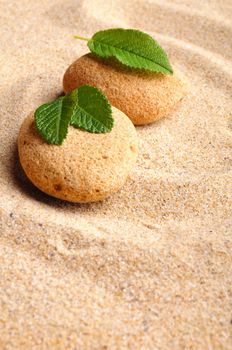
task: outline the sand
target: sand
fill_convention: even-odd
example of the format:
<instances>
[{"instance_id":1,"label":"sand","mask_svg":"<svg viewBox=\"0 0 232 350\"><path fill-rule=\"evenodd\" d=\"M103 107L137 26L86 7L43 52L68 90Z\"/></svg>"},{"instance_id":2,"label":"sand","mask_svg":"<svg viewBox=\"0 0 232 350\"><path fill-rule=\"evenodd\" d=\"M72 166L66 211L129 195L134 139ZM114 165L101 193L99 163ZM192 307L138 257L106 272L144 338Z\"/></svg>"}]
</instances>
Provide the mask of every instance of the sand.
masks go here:
<instances>
[{"instance_id":1,"label":"sand","mask_svg":"<svg viewBox=\"0 0 232 350\"><path fill-rule=\"evenodd\" d=\"M0 237L0 349L53 349L163 349L210 349L231 349L232 264L231 209L231 170L232 50L231 41L232 29L231 18L232 4L230 0L193 1L129 0L79 0L26 0L16 1L0 0L0 74L1 78L0 91L0 177L1 181L0 212L1 216ZM24 118L39 105L62 93L62 76L68 66L78 57L87 52L86 44L72 39L72 34L90 36L95 31L112 26L135 27L154 35L167 51L174 66L185 74L191 85L191 92L174 113L154 124L137 128L140 146L140 156L134 171L122 190L102 203L81 205L70 204L48 197L30 184L23 174L18 162L16 142L19 129Z\"/></svg>"}]
</instances>

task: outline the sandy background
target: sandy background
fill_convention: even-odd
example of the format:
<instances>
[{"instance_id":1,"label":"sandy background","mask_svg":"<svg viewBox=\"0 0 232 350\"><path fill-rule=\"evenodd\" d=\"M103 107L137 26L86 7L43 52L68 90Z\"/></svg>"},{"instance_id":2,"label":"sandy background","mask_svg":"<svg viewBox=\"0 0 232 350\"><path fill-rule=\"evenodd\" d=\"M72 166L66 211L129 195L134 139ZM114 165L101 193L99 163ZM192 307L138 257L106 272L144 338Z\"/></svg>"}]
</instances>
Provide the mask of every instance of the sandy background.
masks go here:
<instances>
[{"instance_id":1,"label":"sandy background","mask_svg":"<svg viewBox=\"0 0 232 350\"><path fill-rule=\"evenodd\" d=\"M232 312L232 285L231 190L232 177L231 173L232 49L232 26L231 22L232 2L228 0L201 1L121 0L108 1L102 0L22 0L18 1L0 0L0 180L0 218L0 349L153 349L210 349L232 349ZM124 188L117 194L102 203L87 205L68 204L48 197L33 187L22 174L17 158L16 140L21 122L28 113L39 105L54 98L62 92L62 76L69 64L87 51L86 44L72 39L72 33L88 36L98 30L112 26L135 27L148 32L156 37L167 51L173 64L186 75L191 84L191 93L174 113L153 125L137 128L140 144L140 156L134 171Z\"/></svg>"}]
</instances>

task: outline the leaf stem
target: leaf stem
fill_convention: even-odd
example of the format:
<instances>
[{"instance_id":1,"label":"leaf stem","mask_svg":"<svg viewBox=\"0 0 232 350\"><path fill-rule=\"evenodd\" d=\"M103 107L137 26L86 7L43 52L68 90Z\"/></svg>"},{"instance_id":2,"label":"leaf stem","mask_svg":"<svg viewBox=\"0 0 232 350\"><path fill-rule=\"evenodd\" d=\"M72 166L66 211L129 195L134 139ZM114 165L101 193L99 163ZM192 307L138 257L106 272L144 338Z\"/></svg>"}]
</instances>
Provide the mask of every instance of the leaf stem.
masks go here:
<instances>
[{"instance_id":1,"label":"leaf stem","mask_svg":"<svg viewBox=\"0 0 232 350\"><path fill-rule=\"evenodd\" d=\"M83 36L74 35L74 38L77 39L87 41L91 40L89 39L91 38L81 37Z\"/></svg>"}]
</instances>

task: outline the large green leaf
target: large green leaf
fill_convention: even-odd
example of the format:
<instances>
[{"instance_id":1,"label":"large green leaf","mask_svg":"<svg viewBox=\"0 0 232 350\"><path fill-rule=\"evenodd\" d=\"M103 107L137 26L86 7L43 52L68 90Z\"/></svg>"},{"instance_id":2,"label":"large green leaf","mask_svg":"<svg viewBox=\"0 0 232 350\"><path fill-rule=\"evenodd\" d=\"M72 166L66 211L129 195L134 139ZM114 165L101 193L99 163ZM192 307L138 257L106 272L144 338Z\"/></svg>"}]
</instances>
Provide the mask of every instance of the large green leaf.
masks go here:
<instances>
[{"instance_id":1,"label":"large green leaf","mask_svg":"<svg viewBox=\"0 0 232 350\"><path fill-rule=\"evenodd\" d=\"M103 58L108 58L113 57L125 65L132 68L143 69L155 72L158 72L166 74L172 74L173 71L165 52L157 42L149 35L136 29L123 29L119 28L117 29L110 29L97 32L93 36L88 42L88 46L91 52Z\"/></svg>"},{"instance_id":2,"label":"large green leaf","mask_svg":"<svg viewBox=\"0 0 232 350\"><path fill-rule=\"evenodd\" d=\"M71 124L76 127L82 128L90 132L95 133L103 133L108 132L112 129L113 125L113 121L111 107L107 99L103 93L98 89L89 85L85 85L78 88L78 105L74 112L71 120Z\"/></svg>"}]
</instances>

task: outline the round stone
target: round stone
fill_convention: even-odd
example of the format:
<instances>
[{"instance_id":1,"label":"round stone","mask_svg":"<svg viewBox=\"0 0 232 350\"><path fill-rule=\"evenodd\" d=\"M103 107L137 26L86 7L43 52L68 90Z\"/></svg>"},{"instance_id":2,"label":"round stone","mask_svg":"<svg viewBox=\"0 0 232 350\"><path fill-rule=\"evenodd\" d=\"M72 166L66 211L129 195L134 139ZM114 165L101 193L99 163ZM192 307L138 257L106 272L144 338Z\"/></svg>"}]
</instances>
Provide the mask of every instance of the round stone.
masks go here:
<instances>
[{"instance_id":1,"label":"round stone","mask_svg":"<svg viewBox=\"0 0 232 350\"><path fill-rule=\"evenodd\" d=\"M180 77L179 72L172 75L167 75L126 68L120 64L110 61L104 61L90 54L81 57L71 64L64 75L63 82L63 86L66 93L71 91L77 87L85 84L89 84L100 88L106 95L112 104L126 114L132 121L136 125L140 125L150 123L160 119L165 116L173 110L186 93L186 83Z\"/></svg>"},{"instance_id":2,"label":"round stone","mask_svg":"<svg viewBox=\"0 0 232 350\"><path fill-rule=\"evenodd\" d=\"M54 145L50 145L40 137L35 127L34 118L33 113L26 118L21 127L18 140L18 146L20 162L26 174L33 184L45 193L58 198L72 202L93 202L101 200L118 191L124 184L136 161L138 150L137 134L133 125L128 117L120 111L113 107L114 126L111 132L99 134L89 132L69 126L67 137L61 146Z\"/></svg>"}]
</instances>

